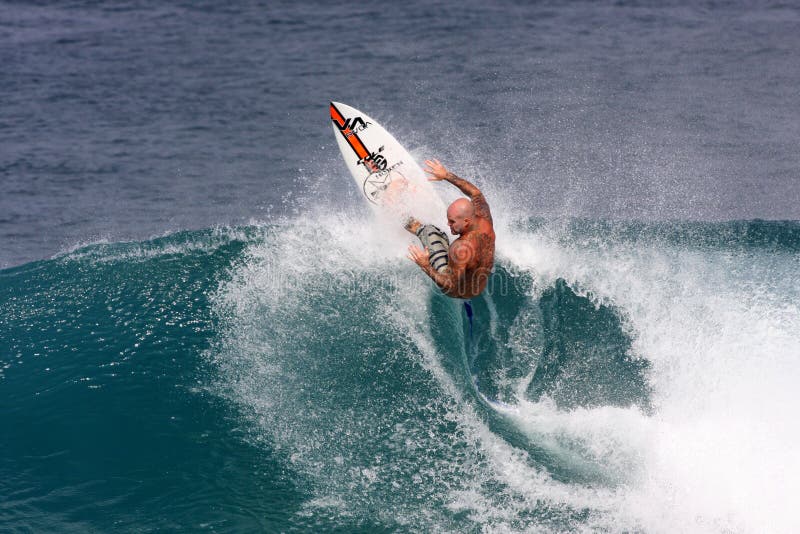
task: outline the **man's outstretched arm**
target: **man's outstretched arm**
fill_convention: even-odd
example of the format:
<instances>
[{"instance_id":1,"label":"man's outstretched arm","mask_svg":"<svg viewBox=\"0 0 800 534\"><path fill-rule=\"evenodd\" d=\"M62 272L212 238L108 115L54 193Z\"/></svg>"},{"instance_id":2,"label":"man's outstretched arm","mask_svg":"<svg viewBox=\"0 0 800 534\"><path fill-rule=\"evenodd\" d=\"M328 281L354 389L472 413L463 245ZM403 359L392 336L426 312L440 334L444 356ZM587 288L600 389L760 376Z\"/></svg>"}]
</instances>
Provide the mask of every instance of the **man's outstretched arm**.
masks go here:
<instances>
[{"instance_id":1,"label":"man's outstretched arm","mask_svg":"<svg viewBox=\"0 0 800 534\"><path fill-rule=\"evenodd\" d=\"M460 189L472 201L476 216L492 220L491 214L488 203L479 188L470 182L457 176L448 170L436 159L425 161L426 167L425 172L431 175L429 181L447 181Z\"/></svg>"}]
</instances>

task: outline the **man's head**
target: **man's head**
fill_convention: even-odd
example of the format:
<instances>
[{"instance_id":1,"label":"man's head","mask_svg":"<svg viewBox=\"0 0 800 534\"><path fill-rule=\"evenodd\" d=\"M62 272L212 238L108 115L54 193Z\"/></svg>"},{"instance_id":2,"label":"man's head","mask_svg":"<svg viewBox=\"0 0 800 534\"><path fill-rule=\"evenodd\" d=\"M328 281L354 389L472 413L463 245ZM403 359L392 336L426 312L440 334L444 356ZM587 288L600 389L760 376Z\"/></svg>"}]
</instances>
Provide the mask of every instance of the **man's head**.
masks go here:
<instances>
[{"instance_id":1,"label":"man's head","mask_svg":"<svg viewBox=\"0 0 800 534\"><path fill-rule=\"evenodd\" d=\"M448 208L447 213L448 224L453 235L461 235L470 229L474 216L474 209L472 203L467 199L462 198L453 202Z\"/></svg>"}]
</instances>

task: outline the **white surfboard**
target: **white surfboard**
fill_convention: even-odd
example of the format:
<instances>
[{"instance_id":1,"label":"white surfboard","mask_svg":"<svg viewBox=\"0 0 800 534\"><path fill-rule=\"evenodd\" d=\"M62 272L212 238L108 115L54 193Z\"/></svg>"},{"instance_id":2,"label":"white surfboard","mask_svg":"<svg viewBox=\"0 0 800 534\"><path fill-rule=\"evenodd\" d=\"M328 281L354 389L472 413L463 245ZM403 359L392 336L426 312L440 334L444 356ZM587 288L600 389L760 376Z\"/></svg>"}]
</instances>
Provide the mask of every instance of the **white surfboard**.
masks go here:
<instances>
[{"instance_id":1,"label":"white surfboard","mask_svg":"<svg viewBox=\"0 0 800 534\"><path fill-rule=\"evenodd\" d=\"M377 212L391 214L401 219L412 216L424 222L438 224L444 217L446 208L423 171L401 144L376 121L361 111L341 103L330 102L330 114L336 138L341 152L349 170L362 194Z\"/></svg>"}]
</instances>

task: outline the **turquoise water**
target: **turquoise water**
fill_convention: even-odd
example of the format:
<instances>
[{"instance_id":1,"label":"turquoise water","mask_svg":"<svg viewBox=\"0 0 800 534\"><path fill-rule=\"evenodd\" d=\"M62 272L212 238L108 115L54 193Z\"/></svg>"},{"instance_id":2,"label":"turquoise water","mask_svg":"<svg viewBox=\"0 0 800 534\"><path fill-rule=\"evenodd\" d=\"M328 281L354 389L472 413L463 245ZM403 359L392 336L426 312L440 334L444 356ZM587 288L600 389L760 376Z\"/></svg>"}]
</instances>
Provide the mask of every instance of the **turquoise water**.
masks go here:
<instances>
[{"instance_id":1,"label":"turquoise water","mask_svg":"<svg viewBox=\"0 0 800 534\"><path fill-rule=\"evenodd\" d=\"M795 416L800 314L796 282L800 271L800 226L795 222L669 223L656 224L542 220L498 222L498 263L487 295L474 300L476 319L472 336L460 303L444 297L401 255L406 237L391 228L380 234L356 224L365 214L344 214L178 233L143 242L90 244L53 258L0 271L0 429L0 524L3 530L77 532L136 531L577 531L790 531L799 525L789 506L800 474L792 452L800 432Z\"/></svg>"}]
</instances>

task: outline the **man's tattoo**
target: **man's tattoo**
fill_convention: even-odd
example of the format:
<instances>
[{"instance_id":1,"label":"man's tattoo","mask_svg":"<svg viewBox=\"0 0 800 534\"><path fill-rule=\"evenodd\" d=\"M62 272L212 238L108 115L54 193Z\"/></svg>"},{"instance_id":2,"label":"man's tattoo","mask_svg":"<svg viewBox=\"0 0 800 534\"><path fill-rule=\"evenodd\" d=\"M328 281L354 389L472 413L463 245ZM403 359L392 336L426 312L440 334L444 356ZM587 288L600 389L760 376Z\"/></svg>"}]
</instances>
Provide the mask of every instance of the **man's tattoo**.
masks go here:
<instances>
[{"instance_id":1,"label":"man's tattoo","mask_svg":"<svg viewBox=\"0 0 800 534\"><path fill-rule=\"evenodd\" d=\"M479 188L470 182L457 176L451 172L447 172L446 180L460 189L465 195L469 196L473 204L477 216L492 222L491 214L488 203Z\"/></svg>"},{"instance_id":2,"label":"man's tattoo","mask_svg":"<svg viewBox=\"0 0 800 534\"><path fill-rule=\"evenodd\" d=\"M472 198L472 201L476 216L486 219L490 222L492 222L492 218L490 210L488 203L482 193L479 193L478 195Z\"/></svg>"}]
</instances>

